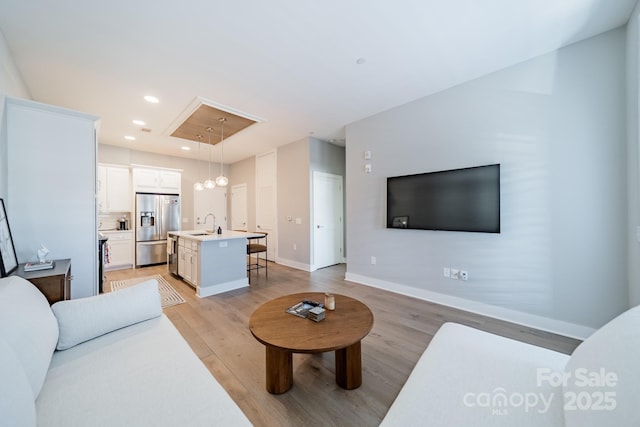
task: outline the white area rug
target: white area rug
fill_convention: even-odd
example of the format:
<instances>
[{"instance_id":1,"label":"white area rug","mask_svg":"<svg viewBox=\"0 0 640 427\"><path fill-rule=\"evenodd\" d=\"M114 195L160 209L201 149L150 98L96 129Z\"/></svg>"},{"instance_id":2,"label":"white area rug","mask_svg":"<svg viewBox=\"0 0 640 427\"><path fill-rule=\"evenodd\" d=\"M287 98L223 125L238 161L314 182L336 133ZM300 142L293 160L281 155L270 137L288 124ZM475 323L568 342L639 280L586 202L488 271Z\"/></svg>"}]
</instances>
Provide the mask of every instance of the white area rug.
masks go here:
<instances>
[{"instance_id":1,"label":"white area rug","mask_svg":"<svg viewBox=\"0 0 640 427\"><path fill-rule=\"evenodd\" d=\"M151 279L155 279L158 281L161 300L161 304L163 308L179 304L185 302L184 298L160 275L154 275L152 276L148 276L124 280L110 282L111 290L114 291L135 285Z\"/></svg>"}]
</instances>

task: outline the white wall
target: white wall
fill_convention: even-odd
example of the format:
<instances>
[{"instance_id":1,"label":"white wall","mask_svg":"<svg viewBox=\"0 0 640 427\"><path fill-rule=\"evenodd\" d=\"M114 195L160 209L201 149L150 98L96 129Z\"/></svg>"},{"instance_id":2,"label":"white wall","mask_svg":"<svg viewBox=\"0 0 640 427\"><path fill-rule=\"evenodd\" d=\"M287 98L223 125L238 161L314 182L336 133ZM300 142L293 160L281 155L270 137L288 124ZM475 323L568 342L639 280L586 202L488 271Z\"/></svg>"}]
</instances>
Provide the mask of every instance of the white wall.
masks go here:
<instances>
[{"instance_id":1,"label":"white wall","mask_svg":"<svg viewBox=\"0 0 640 427\"><path fill-rule=\"evenodd\" d=\"M639 133L639 109L638 82L640 78L639 56L640 42L640 4L637 4L627 25L627 49L626 53L627 63L626 89L627 97L627 135L628 195L628 263L629 285L629 302L631 307L640 304L640 247L636 232L637 228L640 224L640 177L638 172L639 168L639 146L640 142Z\"/></svg>"},{"instance_id":2,"label":"white wall","mask_svg":"<svg viewBox=\"0 0 640 427\"><path fill-rule=\"evenodd\" d=\"M5 38L0 31L0 116L2 119L0 122L0 198L6 198L7 192L7 167L6 162L7 156L6 133L5 100L7 96L11 96L26 99L31 99L31 96L17 68L9 50Z\"/></svg>"},{"instance_id":3,"label":"white wall","mask_svg":"<svg viewBox=\"0 0 640 427\"><path fill-rule=\"evenodd\" d=\"M445 300L478 302L483 308L500 307L505 314L528 313L536 319L556 319L555 326L567 333L573 324L590 327L573 329L576 335L603 324L627 307L626 168L625 111L625 29L618 29L347 126L347 278L420 296L443 296ZM502 234L393 230L385 229L386 177L478 165L501 163ZM449 280L443 277L443 266L469 270L469 282ZM363 173L363 150L372 150L373 173ZM370 264L370 256L377 257L377 265Z\"/></svg>"}]
</instances>

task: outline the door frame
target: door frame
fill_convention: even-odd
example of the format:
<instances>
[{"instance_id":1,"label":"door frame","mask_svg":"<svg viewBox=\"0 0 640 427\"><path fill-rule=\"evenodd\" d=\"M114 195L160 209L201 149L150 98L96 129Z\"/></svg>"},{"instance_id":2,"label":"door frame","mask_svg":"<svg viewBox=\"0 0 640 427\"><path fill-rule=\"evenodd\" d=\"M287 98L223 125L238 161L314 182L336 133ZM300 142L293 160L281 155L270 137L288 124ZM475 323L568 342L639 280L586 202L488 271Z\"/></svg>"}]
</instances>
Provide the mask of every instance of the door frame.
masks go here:
<instances>
[{"instance_id":1,"label":"door frame","mask_svg":"<svg viewBox=\"0 0 640 427\"><path fill-rule=\"evenodd\" d=\"M233 195L234 189L244 189L245 197L244 196L245 213L244 211L245 219L245 224L244 229L248 232L248 200L247 193L248 189L246 183L242 183L240 184L236 184L231 186L231 218L230 225L232 230L237 228L233 227L235 214L233 209L234 203L233 204L234 197Z\"/></svg>"},{"instance_id":2,"label":"door frame","mask_svg":"<svg viewBox=\"0 0 640 427\"><path fill-rule=\"evenodd\" d=\"M311 210L310 239L311 237L310 270L311 272L324 267L318 267L316 263L316 249L315 242L316 238L315 213L315 201L316 181L317 177L325 177L333 179L338 179L340 185L341 191L339 195L334 195L334 199L338 200L341 208L340 211L339 218L335 219L340 225L338 228L339 234L340 245L342 248L341 255L339 258L339 263L345 263L345 258L344 254L345 248L345 243L344 238L345 232L344 228L345 226L344 219L345 215L344 210L344 177L341 175L318 171L312 171L312 179Z\"/></svg>"}]
</instances>

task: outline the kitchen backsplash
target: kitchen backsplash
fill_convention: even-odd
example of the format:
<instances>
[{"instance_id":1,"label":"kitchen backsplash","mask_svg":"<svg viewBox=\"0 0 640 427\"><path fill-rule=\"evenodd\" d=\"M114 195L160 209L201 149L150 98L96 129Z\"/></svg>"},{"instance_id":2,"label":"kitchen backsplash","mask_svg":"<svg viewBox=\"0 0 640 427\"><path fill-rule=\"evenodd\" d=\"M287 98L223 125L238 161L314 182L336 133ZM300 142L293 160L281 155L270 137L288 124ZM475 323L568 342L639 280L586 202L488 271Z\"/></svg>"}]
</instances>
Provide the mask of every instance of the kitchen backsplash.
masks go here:
<instances>
[{"instance_id":1,"label":"kitchen backsplash","mask_svg":"<svg viewBox=\"0 0 640 427\"><path fill-rule=\"evenodd\" d=\"M124 217L127 221L128 225L128 229L132 229L133 225L131 222L131 214L127 212L128 213L116 213L98 214L98 230L101 231L118 230L120 226L120 219Z\"/></svg>"}]
</instances>

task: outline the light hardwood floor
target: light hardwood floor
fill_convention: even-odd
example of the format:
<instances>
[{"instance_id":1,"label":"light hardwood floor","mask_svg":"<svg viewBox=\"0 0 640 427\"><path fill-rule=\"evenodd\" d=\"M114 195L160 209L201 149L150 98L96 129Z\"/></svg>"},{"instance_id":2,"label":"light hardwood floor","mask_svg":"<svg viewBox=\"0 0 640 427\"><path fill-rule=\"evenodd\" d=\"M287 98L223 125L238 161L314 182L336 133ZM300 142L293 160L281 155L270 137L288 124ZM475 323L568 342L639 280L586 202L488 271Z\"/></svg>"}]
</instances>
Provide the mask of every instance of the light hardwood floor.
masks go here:
<instances>
[{"instance_id":1,"label":"light hardwood floor","mask_svg":"<svg viewBox=\"0 0 640 427\"><path fill-rule=\"evenodd\" d=\"M185 299L186 303L166 308L164 312L179 330L195 352L255 426L335 425L340 426L378 426L405 382L418 359L441 324L448 321L457 322L527 342L569 353L578 345L579 341L563 337L350 282L344 280L345 266L341 265L309 273L270 263L266 279L264 271L252 272L251 287L201 299L196 297L193 288L168 273L165 265L108 272L105 289L109 290L108 281L158 274L162 274ZM335 384L334 353L294 354L294 384L291 390L281 395L271 395L265 389L265 348L253 338L248 328L249 316L260 304L282 295L305 291L339 293L358 299L368 305L374 314L374 328L362 342L363 383L360 388L348 392Z\"/></svg>"}]
</instances>

